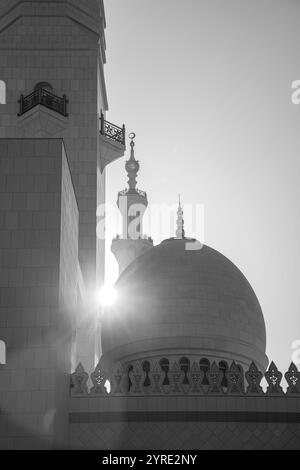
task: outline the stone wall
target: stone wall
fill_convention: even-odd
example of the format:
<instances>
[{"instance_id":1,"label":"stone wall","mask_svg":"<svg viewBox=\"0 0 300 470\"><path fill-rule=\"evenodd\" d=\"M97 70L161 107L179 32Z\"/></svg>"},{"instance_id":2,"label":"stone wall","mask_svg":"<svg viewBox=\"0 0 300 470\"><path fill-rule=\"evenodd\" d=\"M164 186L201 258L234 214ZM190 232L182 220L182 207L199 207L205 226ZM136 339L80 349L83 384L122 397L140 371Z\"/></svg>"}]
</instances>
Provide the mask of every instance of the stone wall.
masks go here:
<instances>
[{"instance_id":1,"label":"stone wall","mask_svg":"<svg viewBox=\"0 0 300 470\"><path fill-rule=\"evenodd\" d=\"M67 414L68 410L71 329L73 311L76 305L78 250L78 211L62 139L0 139L0 339L5 341L7 348L6 365L0 365L0 447L13 449L26 448L47 448L59 445L66 437L68 430Z\"/></svg>"},{"instance_id":2,"label":"stone wall","mask_svg":"<svg viewBox=\"0 0 300 470\"><path fill-rule=\"evenodd\" d=\"M264 376L253 362L246 372L234 362L226 368L224 360L218 365L214 362L192 361L187 357L177 360L164 357L157 364L151 364L151 359L124 366L118 364L110 376L101 370L101 362L90 375L93 386L89 389L87 383L89 377L80 363L71 377L70 444L71 448L91 449L222 449L298 449L300 445L300 374L293 362L284 376L287 384L286 391L281 386L283 375L272 361ZM265 391L261 385L263 377L267 384Z\"/></svg>"},{"instance_id":3,"label":"stone wall","mask_svg":"<svg viewBox=\"0 0 300 470\"><path fill-rule=\"evenodd\" d=\"M199 449L300 449L300 397L294 398L273 397L215 396L199 397L181 396L150 397L106 398L95 397L89 398L82 397L72 398L70 418L70 447L78 449L165 449L171 450Z\"/></svg>"},{"instance_id":4,"label":"stone wall","mask_svg":"<svg viewBox=\"0 0 300 470\"><path fill-rule=\"evenodd\" d=\"M233 423L215 421L209 422L204 421L200 422L179 422L175 420L171 422L162 421L150 422L136 422L124 423L120 422L75 424L71 425L71 448L76 449L133 450L137 449L148 450L192 450L226 450L230 449L241 450L277 450L281 449L292 450L299 450L300 444L300 424L269 422L260 423L250 422L231 422Z\"/></svg>"},{"instance_id":5,"label":"stone wall","mask_svg":"<svg viewBox=\"0 0 300 470\"><path fill-rule=\"evenodd\" d=\"M102 110L105 114L107 107L107 100L103 68L106 60L105 53L105 16L102 0L54 0L34 0L30 2L15 0L0 1L0 47L1 79L5 81L7 98L5 105L0 106L0 137L7 138L34 137L48 137L63 138L67 153L80 214L79 223L79 259L86 287L94 290L97 275L99 283L103 282L105 242L96 238L96 214L97 206L105 202L105 174L101 170L101 152L99 134L99 117ZM19 101L21 94L28 97L38 82L46 82L50 83L56 96L61 97L65 94L68 100L67 108L68 116L64 117L43 107L38 107L19 117ZM78 328L77 363L80 359L88 369L94 367L95 325L81 323Z\"/></svg>"},{"instance_id":6,"label":"stone wall","mask_svg":"<svg viewBox=\"0 0 300 470\"><path fill-rule=\"evenodd\" d=\"M102 2L97 0L85 0L83 9L83 2L78 0L64 1L47 1L35 0L31 2L15 1L10 0L0 3L0 51L1 73L0 79L5 81L7 93L7 104L0 107L0 137L18 138L23 137L41 137L40 130L34 126L24 128L24 122L18 115L20 94L25 96L31 93L38 82L47 82L51 84L56 95L61 97L65 94L68 100L67 110L68 114L63 127L60 120L55 133L50 136L50 119L44 119L43 136L62 137L65 143L78 202L79 210L82 214L79 229L79 257L86 282L94 286L96 271L96 205L104 201L104 176L96 168L100 166L99 121L100 111L106 112L107 102L103 68L105 61L105 41L104 34L105 20ZM99 244L99 257L103 256L103 247ZM99 267L104 263L100 258ZM39 126L42 119L37 119Z\"/></svg>"}]
</instances>

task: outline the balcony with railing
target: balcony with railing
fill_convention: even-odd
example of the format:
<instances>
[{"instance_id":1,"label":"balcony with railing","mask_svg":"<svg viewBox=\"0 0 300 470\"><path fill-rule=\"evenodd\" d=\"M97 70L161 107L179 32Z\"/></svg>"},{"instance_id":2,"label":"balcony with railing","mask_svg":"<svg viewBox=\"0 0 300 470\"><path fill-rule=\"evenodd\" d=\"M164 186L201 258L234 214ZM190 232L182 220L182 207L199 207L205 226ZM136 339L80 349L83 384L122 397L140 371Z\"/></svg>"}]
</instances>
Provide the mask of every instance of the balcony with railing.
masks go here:
<instances>
[{"instance_id":1,"label":"balcony with railing","mask_svg":"<svg viewBox=\"0 0 300 470\"><path fill-rule=\"evenodd\" d=\"M65 94L62 97L56 96L53 92L41 87L37 87L33 92L26 96L22 94L19 101L19 111L18 116L21 116L32 109L39 105L43 106L62 115L63 116L68 117L67 108L68 101Z\"/></svg>"},{"instance_id":2,"label":"balcony with railing","mask_svg":"<svg viewBox=\"0 0 300 470\"><path fill-rule=\"evenodd\" d=\"M133 189L135 190L130 190L129 187L118 192L118 196L120 197L122 196L126 196L130 194L137 194L142 197L142 198L147 199L147 193L144 191L137 188Z\"/></svg>"},{"instance_id":3,"label":"balcony with railing","mask_svg":"<svg viewBox=\"0 0 300 470\"><path fill-rule=\"evenodd\" d=\"M100 122L100 133L108 139L110 139L124 146L125 146L125 124L121 127L117 126L116 125L105 120L104 117L103 113L101 113Z\"/></svg>"},{"instance_id":4,"label":"balcony with railing","mask_svg":"<svg viewBox=\"0 0 300 470\"><path fill-rule=\"evenodd\" d=\"M120 127L104 119L104 115L101 111L100 122L100 152L101 170L103 170L107 164L108 164L123 156L126 148L125 145L125 125Z\"/></svg>"}]
</instances>

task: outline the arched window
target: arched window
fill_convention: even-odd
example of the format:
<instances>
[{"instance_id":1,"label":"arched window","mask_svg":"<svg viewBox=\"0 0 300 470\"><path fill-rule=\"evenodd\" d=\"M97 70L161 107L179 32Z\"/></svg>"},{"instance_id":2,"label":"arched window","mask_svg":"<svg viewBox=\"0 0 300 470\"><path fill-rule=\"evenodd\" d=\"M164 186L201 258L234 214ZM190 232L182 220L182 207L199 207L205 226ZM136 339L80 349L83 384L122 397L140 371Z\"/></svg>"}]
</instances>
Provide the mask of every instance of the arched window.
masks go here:
<instances>
[{"instance_id":1,"label":"arched window","mask_svg":"<svg viewBox=\"0 0 300 470\"><path fill-rule=\"evenodd\" d=\"M40 82L36 84L34 88L35 91L41 89L48 91L52 93L53 92L53 88L51 84L47 82Z\"/></svg>"},{"instance_id":2,"label":"arched window","mask_svg":"<svg viewBox=\"0 0 300 470\"><path fill-rule=\"evenodd\" d=\"M150 362L146 360L142 364L142 368L146 375L143 384L144 387L149 387L151 384L149 376L150 368Z\"/></svg>"},{"instance_id":3,"label":"arched window","mask_svg":"<svg viewBox=\"0 0 300 470\"><path fill-rule=\"evenodd\" d=\"M0 340L0 364L6 364L6 345L4 341Z\"/></svg>"},{"instance_id":4,"label":"arched window","mask_svg":"<svg viewBox=\"0 0 300 470\"><path fill-rule=\"evenodd\" d=\"M210 362L209 360L205 358L201 358L199 363L200 369L203 373L204 374L203 377L201 385L209 385L208 376L207 378L207 373L210 369Z\"/></svg>"},{"instance_id":5,"label":"arched window","mask_svg":"<svg viewBox=\"0 0 300 470\"><path fill-rule=\"evenodd\" d=\"M222 371L222 377L221 386L224 387L228 387L228 383L226 375L226 373L228 370L228 365L226 361L220 361L219 364L219 369L221 373Z\"/></svg>"},{"instance_id":6,"label":"arched window","mask_svg":"<svg viewBox=\"0 0 300 470\"><path fill-rule=\"evenodd\" d=\"M169 385L169 380L168 376L169 370L169 360L166 358L162 358L159 363L161 368L161 369L165 374L164 381L163 379L162 385Z\"/></svg>"},{"instance_id":7,"label":"arched window","mask_svg":"<svg viewBox=\"0 0 300 470\"><path fill-rule=\"evenodd\" d=\"M189 372L190 368L190 362L188 358L184 357L182 357L179 361L180 368L181 370L184 374L184 378L183 379L182 384L189 384L189 382L187 374Z\"/></svg>"},{"instance_id":8,"label":"arched window","mask_svg":"<svg viewBox=\"0 0 300 470\"><path fill-rule=\"evenodd\" d=\"M6 104L6 83L4 81L0 80L0 104Z\"/></svg>"}]
</instances>

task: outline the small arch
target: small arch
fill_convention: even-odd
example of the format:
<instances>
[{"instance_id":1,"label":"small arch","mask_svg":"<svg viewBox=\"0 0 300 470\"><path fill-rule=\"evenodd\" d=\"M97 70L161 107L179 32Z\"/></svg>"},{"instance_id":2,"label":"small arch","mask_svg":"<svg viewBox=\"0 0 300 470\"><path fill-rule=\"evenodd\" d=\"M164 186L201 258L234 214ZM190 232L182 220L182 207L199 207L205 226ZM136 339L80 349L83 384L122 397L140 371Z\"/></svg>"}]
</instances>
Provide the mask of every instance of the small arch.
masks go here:
<instances>
[{"instance_id":1,"label":"small arch","mask_svg":"<svg viewBox=\"0 0 300 470\"><path fill-rule=\"evenodd\" d=\"M6 345L4 341L2 340L0 340L0 364L5 365L6 363Z\"/></svg>"},{"instance_id":2,"label":"small arch","mask_svg":"<svg viewBox=\"0 0 300 470\"><path fill-rule=\"evenodd\" d=\"M52 93L53 92L53 88L51 84L47 82L43 81L45 82L39 82L35 85L34 90L35 91L42 89L48 91Z\"/></svg>"},{"instance_id":3,"label":"small arch","mask_svg":"<svg viewBox=\"0 0 300 470\"><path fill-rule=\"evenodd\" d=\"M226 375L227 370L228 372L228 363L225 361L223 360L219 362L219 369L221 373L222 371L222 377L221 386L224 387L228 387L228 381Z\"/></svg>"},{"instance_id":4,"label":"small arch","mask_svg":"<svg viewBox=\"0 0 300 470\"><path fill-rule=\"evenodd\" d=\"M186 357L182 357L179 361L180 368L184 375L183 379L182 384L189 384L189 382L187 374L189 372L190 368L190 360Z\"/></svg>"},{"instance_id":5,"label":"small arch","mask_svg":"<svg viewBox=\"0 0 300 470\"><path fill-rule=\"evenodd\" d=\"M149 379L150 366L150 362L146 360L142 364L142 368L146 375L145 379L143 383L144 388L145 387L149 387L151 384L150 377Z\"/></svg>"},{"instance_id":6,"label":"small arch","mask_svg":"<svg viewBox=\"0 0 300 470\"><path fill-rule=\"evenodd\" d=\"M200 370L204 373L201 385L209 385L207 374L209 372L210 368L210 361L206 358L201 358L199 364Z\"/></svg>"},{"instance_id":7,"label":"small arch","mask_svg":"<svg viewBox=\"0 0 300 470\"><path fill-rule=\"evenodd\" d=\"M161 369L165 374L164 381L163 379L162 385L169 385L170 382L169 381L168 375L169 371L169 360L166 358L162 358L159 363L161 368Z\"/></svg>"},{"instance_id":8,"label":"small arch","mask_svg":"<svg viewBox=\"0 0 300 470\"><path fill-rule=\"evenodd\" d=\"M2 80L0 80L0 104L1 104L5 105L6 103L6 83Z\"/></svg>"}]
</instances>

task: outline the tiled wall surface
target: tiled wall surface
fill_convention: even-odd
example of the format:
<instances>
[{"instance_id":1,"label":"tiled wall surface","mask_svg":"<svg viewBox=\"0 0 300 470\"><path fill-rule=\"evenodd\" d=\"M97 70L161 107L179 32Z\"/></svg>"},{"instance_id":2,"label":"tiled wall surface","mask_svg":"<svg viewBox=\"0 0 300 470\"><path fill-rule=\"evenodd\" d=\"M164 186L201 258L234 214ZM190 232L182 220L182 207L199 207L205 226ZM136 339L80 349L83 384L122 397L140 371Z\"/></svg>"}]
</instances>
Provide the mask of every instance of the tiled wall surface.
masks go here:
<instances>
[{"instance_id":1,"label":"tiled wall surface","mask_svg":"<svg viewBox=\"0 0 300 470\"><path fill-rule=\"evenodd\" d=\"M62 433L67 432L67 412L69 391L70 347L72 327L72 313L77 301L76 293L77 285L76 275L78 242L76 235L78 231L78 211L62 139L0 139L0 334L0 338L7 343L7 364L0 367L0 448L12 448L49 447L56 437L63 438Z\"/></svg>"},{"instance_id":2,"label":"tiled wall surface","mask_svg":"<svg viewBox=\"0 0 300 470\"><path fill-rule=\"evenodd\" d=\"M88 449L194 449L198 450L207 449L300 449L300 397L262 396L171 396L161 396L120 397L96 396L90 398L84 397L72 397L70 411L70 444L71 448Z\"/></svg>"},{"instance_id":3,"label":"tiled wall surface","mask_svg":"<svg viewBox=\"0 0 300 470\"><path fill-rule=\"evenodd\" d=\"M106 111L105 85L98 70L103 68L104 48L99 48L99 37L103 43L103 25L99 18L99 33L86 28L91 17L84 12L70 7L62 9L62 5L50 1L48 2L35 2L35 9L27 11L28 16L18 16L19 10L12 9L10 26L0 22L0 78L6 82L7 94L7 104L0 107L0 137L22 137L24 132L20 125L18 100L21 94L27 95L33 91L35 85L41 81L49 82L53 87L54 93L61 97L65 93L69 101L68 110L67 128L53 137L63 137L67 151L80 212L82 212L80 219L79 258L85 279L93 284L95 280L96 258L96 228L97 184L100 201L104 196L104 178L99 172L97 181L97 159L99 159L99 115L101 110ZM99 2L90 0L84 3L89 15L99 10ZM77 13L76 22L72 16L73 11ZM25 137L37 137L29 134ZM80 3L71 1L75 5ZM6 11L4 5L1 10Z\"/></svg>"},{"instance_id":4,"label":"tiled wall surface","mask_svg":"<svg viewBox=\"0 0 300 470\"><path fill-rule=\"evenodd\" d=\"M104 423L100 424L90 423L71 425L71 447L78 449L122 449L126 450L143 449L148 450L152 449L161 450L188 450L193 449L198 450L253 449L265 449L274 450L283 449L298 450L300 446L300 424L280 423L243 423L237 422L233 423L223 422L160 422Z\"/></svg>"},{"instance_id":5,"label":"tiled wall surface","mask_svg":"<svg viewBox=\"0 0 300 470\"><path fill-rule=\"evenodd\" d=\"M86 287L94 292L97 269L99 285L103 280L104 266L104 240L96 240L96 207L105 201L105 174L100 172L99 118L101 110L105 113L107 103L103 71L103 65L105 61L105 39L104 35L105 21L102 0L91 0L47 1L35 0L28 2L9 0L0 3L0 79L5 81L7 92L7 104L0 106L0 138L38 137L27 127L26 132L21 124L23 116L18 118L19 106L18 101L21 94L25 96L32 92L36 84L41 81L51 83L55 94L61 97L65 93L69 102L67 106L68 116L65 120L65 127L49 137L59 137L63 138L68 158L79 211L79 261ZM82 361L88 370L93 369L95 332L94 328L81 314L77 334L78 342L76 363Z\"/></svg>"}]
</instances>

